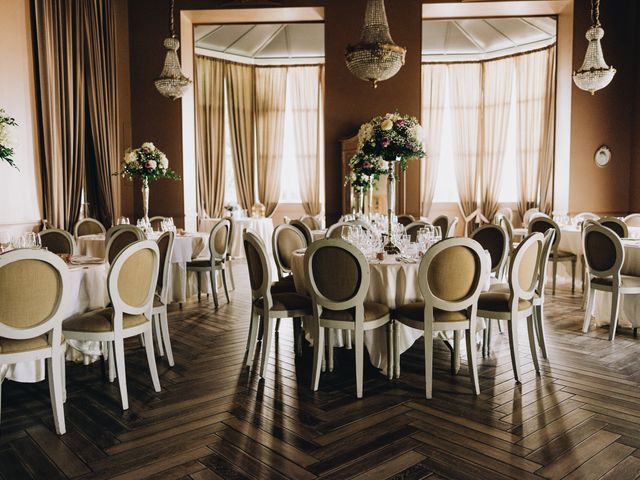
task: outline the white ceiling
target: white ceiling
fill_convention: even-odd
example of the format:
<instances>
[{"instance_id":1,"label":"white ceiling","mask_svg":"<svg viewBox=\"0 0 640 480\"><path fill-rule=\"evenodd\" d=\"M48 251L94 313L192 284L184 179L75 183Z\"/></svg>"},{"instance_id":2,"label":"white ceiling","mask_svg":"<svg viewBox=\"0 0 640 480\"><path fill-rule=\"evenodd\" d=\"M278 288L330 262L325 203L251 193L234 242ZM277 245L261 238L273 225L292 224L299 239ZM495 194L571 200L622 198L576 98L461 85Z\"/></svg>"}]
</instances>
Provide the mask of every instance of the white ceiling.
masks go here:
<instances>
[{"instance_id":1,"label":"white ceiling","mask_svg":"<svg viewBox=\"0 0 640 480\"><path fill-rule=\"evenodd\" d=\"M520 18L465 19L445 20L424 20L422 27L422 61L445 61L489 58L533 49L554 43L556 36L556 20L552 17L528 17ZM200 25L195 27L196 51L202 54L248 63L265 64L324 63L324 25L320 23L289 24L217 25ZM354 29L353 42L357 41L360 26Z\"/></svg>"}]
</instances>

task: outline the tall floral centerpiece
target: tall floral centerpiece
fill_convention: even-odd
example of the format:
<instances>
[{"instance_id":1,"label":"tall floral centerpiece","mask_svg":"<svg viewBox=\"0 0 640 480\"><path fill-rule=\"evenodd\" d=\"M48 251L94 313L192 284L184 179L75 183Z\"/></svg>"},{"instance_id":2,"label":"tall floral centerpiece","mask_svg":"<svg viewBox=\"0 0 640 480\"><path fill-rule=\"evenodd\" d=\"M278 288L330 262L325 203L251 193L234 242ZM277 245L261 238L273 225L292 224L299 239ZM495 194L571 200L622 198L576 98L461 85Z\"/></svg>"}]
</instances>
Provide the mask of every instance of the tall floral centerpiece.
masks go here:
<instances>
[{"instance_id":1,"label":"tall floral centerpiece","mask_svg":"<svg viewBox=\"0 0 640 480\"><path fill-rule=\"evenodd\" d=\"M17 126L15 119L6 115L4 109L0 109L0 160L4 161L14 168L18 168L12 158L14 151L10 144L9 131L8 127L13 126Z\"/></svg>"},{"instance_id":2,"label":"tall floral centerpiece","mask_svg":"<svg viewBox=\"0 0 640 480\"><path fill-rule=\"evenodd\" d=\"M355 197L354 203L356 208L355 213L363 213L364 208L363 204L365 192L369 194L369 203L368 208L370 213L372 205L372 194L374 185L379 179L380 175L387 175L387 170L386 163L379 158L371 158L360 151L349 160L350 174L345 177L345 185L350 185Z\"/></svg>"},{"instance_id":3,"label":"tall floral centerpiece","mask_svg":"<svg viewBox=\"0 0 640 480\"><path fill-rule=\"evenodd\" d=\"M399 253L399 249L394 244L392 240L392 221L395 211L395 184L396 180L395 171L396 164L400 164L401 171L405 171L409 160L425 157L422 140L423 135L421 126L415 117L400 114L396 113L375 117L369 122L362 125L358 134L359 152L371 159L380 159L386 161L388 165L387 199L388 205L388 240L384 249L389 253Z\"/></svg>"},{"instance_id":4,"label":"tall floral centerpiece","mask_svg":"<svg viewBox=\"0 0 640 480\"><path fill-rule=\"evenodd\" d=\"M143 197L143 207L145 224L149 225L149 181L164 178L170 178L176 180L180 180L180 178L174 171L169 168L167 156L162 152L151 142L145 142L141 147L134 149L128 149L125 153L120 172L117 172L112 175L120 175L132 181L136 178L141 178L143 186L141 190Z\"/></svg>"}]
</instances>

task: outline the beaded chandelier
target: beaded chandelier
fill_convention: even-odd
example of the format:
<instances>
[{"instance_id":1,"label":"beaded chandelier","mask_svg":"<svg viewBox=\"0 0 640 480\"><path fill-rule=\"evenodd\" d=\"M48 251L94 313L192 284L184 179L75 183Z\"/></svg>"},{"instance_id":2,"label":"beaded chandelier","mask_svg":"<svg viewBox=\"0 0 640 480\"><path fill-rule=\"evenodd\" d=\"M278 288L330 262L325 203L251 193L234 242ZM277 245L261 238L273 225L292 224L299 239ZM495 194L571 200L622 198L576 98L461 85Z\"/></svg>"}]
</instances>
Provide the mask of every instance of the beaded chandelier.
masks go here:
<instances>
[{"instance_id":1,"label":"beaded chandelier","mask_svg":"<svg viewBox=\"0 0 640 480\"><path fill-rule=\"evenodd\" d=\"M163 45L166 50L166 55L163 69L159 77L153 81L158 91L164 96L174 100L182 97L192 81L182 73L177 53L180 44L175 34L174 21L174 0L170 0L170 5L169 26L170 36L164 40Z\"/></svg>"},{"instance_id":2,"label":"beaded chandelier","mask_svg":"<svg viewBox=\"0 0 640 480\"><path fill-rule=\"evenodd\" d=\"M604 31L601 26L599 19L599 13L600 0L591 0L591 12L592 24L585 36L589 43L583 63L579 70L573 72L573 79L577 87L583 90L588 91L593 95L597 91L607 86L611 81L616 73L616 69L607 65L604 59L600 41L604 35Z\"/></svg>"},{"instance_id":3,"label":"beaded chandelier","mask_svg":"<svg viewBox=\"0 0 640 480\"><path fill-rule=\"evenodd\" d=\"M345 52L346 64L350 72L357 77L363 80L372 82L373 86L377 88L377 82L389 79L398 72L405 62L406 49L395 44L391 38L384 4L384 0L368 0L360 41L355 45L348 45Z\"/></svg>"}]
</instances>

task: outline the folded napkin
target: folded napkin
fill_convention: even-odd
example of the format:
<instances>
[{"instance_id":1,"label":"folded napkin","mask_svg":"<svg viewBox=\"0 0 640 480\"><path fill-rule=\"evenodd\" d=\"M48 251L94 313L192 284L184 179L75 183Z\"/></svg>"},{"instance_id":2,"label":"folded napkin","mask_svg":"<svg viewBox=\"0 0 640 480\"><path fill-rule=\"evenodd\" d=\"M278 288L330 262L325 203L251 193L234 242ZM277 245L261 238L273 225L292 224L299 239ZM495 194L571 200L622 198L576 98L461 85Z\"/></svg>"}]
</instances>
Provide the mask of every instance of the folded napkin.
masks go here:
<instances>
[{"instance_id":1,"label":"folded napkin","mask_svg":"<svg viewBox=\"0 0 640 480\"><path fill-rule=\"evenodd\" d=\"M104 259L96 257L86 256L82 256L79 255L75 256L71 256L70 263L74 265L100 264L104 263Z\"/></svg>"}]
</instances>

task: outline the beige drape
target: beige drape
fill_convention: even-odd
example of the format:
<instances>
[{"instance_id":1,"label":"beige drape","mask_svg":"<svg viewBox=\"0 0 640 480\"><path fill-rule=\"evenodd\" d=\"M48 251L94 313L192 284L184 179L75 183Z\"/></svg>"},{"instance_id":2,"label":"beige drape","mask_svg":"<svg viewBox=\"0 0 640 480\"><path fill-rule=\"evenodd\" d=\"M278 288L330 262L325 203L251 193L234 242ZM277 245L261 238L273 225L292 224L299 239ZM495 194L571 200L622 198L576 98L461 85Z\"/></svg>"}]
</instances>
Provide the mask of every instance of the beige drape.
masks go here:
<instances>
[{"instance_id":1,"label":"beige drape","mask_svg":"<svg viewBox=\"0 0 640 480\"><path fill-rule=\"evenodd\" d=\"M426 157L421 162L420 192L421 196L421 215L428 216L432 205L437 181L441 150L444 111L447 82L447 65L439 64L422 65L422 124L424 131L424 141Z\"/></svg>"},{"instance_id":2,"label":"beige drape","mask_svg":"<svg viewBox=\"0 0 640 480\"><path fill-rule=\"evenodd\" d=\"M555 46L548 49L517 57L515 61L517 90L516 106L517 112L517 135L516 142L518 189L518 208L521 215L529 208L540 207L546 211L551 209L551 190L554 148L553 136L555 118Z\"/></svg>"},{"instance_id":3,"label":"beige drape","mask_svg":"<svg viewBox=\"0 0 640 480\"><path fill-rule=\"evenodd\" d=\"M498 209L503 167L506 148L512 98L514 67L514 58L511 57L482 63L482 123L481 127L482 135L479 175L480 199L480 208L485 222L493 218Z\"/></svg>"},{"instance_id":4,"label":"beige drape","mask_svg":"<svg viewBox=\"0 0 640 480\"><path fill-rule=\"evenodd\" d=\"M85 25L86 45L86 92L93 150L94 155L88 155L86 161L93 161L93 169L96 175L94 210L100 220L106 225L112 224L116 218L120 216L120 178L112 176L112 173L118 171L122 149L120 137L120 119L118 103L118 86L116 68L116 33L114 8L111 0L93 0L89 2L77 2L83 12L83 20Z\"/></svg>"},{"instance_id":5,"label":"beige drape","mask_svg":"<svg viewBox=\"0 0 640 480\"><path fill-rule=\"evenodd\" d=\"M74 0L36 0L34 4L40 88L40 105L43 152L42 165L44 212L50 225L70 230L78 219L80 208L82 187L84 178L85 128L84 46L82 20L77 10L79 4Z\"/></svg>"},{"instance_id":6,"label":"beige drape","mask_svg":"<svg viewBox=\"0 0 640 480\"><path fill-rule=\"evenodd\" d=\"M225 107L224 98L224 62L208 57L196 56L195 88L196 96L196 128L197 142L196 149L197 157L196 162L198 209L199 215L207 215L211 217L220 217L223 213L225 185L225 163L224 118Z\"/></svg>"},{"instance_id":7,"label":"beige drape","mask_svg":"<svg viewBox=\"0 0 640 480\"><path fill-rule=\"evenodd\" d=\"M481 71L482 67L480 63L462 63L448 65L453 141L452 147L460 205L464 217L465 235L467 231L467 224L475 219L479 213L477 201L477 178L482 134L481 129L482 95Z\"/></svg>"},{"instance_id":8,"label":"beige drape","mask_svg":"<svg viewBox=\"0 0 640 480\"><path fill-rule=\"evenodd\" d=\"M254 155L254 138L255 104L254 98L255 84L254 67L235 63L226 63L225 67L230 135L235 172L238 200L243 209L251 210L255 202Z\"/></svg>"},{"instance_id":9,"label":"beige drape","mask_svg":"<svg viewBox=\"0 0 640 480\"><path fill-rule=\"evenodd\" d=\"M289 86L291 93L292 109L294 126L296 153L300 183L300 190L304 211L310 215L318 215L322 211L321 198L321 187L320 183L323 153L322 139L324 138L322 130L323 126L324 96L324 66L319 66L289 67Z\"/></svg>"},{"instance_id":10,"label":"beige drape","mask_svg":"<svg viewBox=\"0 0 640 480\"><path fill-rule=\"evenodd\" d=\"M281 186L281 170L283 154L285 112L287 80L287 67L280 68L256 68L255 72L256 100L256 146L257 160L258 192L260 200L266 207L266 215L269 216L273 213L279 202Z\"/></svg>"}]
</instances>

